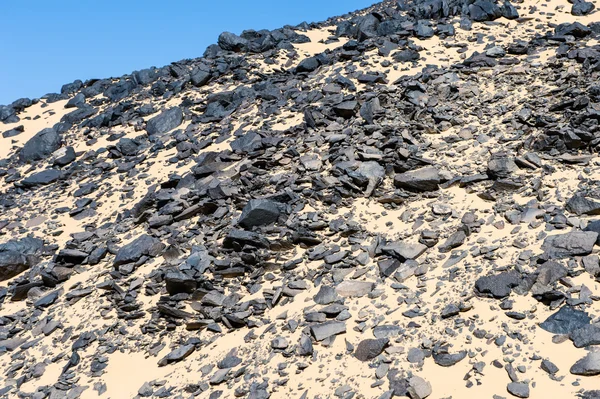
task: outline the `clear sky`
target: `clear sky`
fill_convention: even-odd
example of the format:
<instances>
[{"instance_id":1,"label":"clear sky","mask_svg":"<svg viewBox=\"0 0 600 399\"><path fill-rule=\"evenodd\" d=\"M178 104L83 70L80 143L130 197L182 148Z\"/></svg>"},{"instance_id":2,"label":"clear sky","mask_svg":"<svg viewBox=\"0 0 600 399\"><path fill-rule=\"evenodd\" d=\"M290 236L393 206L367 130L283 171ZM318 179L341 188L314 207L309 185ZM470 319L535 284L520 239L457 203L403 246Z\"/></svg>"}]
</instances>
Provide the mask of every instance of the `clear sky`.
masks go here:
<instances>
[{"instance_id":1,"label":"clear sky","mask_svg":"<svg viewBox=\"0 0 600 399\"><path fill-rule=\"evenodd\" d=\"M223 31L238 33L245 29L275 29L287 24L295 25L304 21L309 22L319 21L369 6L376 0L2 0L2 10L0 18L0 104L7 104L21 97L36 98L50 92L59 92L62 85L78 79L101 78L120 76L136 70L154 66L159 67L183 59L200 57L208 45L216 43L218 35Z\"/></svg>"}]
</instances>

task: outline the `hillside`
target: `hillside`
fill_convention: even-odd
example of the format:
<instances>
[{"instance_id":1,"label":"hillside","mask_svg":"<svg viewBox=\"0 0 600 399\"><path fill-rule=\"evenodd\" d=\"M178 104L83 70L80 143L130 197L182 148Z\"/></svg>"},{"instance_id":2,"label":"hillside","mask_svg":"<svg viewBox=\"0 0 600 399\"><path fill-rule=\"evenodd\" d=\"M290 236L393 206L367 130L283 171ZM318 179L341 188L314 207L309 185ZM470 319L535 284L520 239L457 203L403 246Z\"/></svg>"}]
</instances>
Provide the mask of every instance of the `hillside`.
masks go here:
<instances>
[{"instance_id":1,"label":"hillside","mask_svg":"<svg viewBox=\"0 0 600 399\"><path fill-rule=\"evenodd\" d=\"M39 99L21 99L0 108L0 366L0 398L343 398L600 398L600 20L595 1L402 0L385 2L325 21L266 31L225 32L201 57L114 78L75 81Z\"/></svg>"}]
</instances>

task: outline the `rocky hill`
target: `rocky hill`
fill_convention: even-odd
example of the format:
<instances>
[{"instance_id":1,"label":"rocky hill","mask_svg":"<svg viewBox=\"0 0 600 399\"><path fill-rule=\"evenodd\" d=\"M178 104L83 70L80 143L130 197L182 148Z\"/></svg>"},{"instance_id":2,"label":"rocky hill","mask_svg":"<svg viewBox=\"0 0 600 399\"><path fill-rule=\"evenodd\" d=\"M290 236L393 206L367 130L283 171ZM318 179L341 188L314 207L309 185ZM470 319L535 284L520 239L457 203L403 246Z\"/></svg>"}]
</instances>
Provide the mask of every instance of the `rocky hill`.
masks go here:
<instances>
[{"instance_id":1,"label":"rocky hill","mask_svg":"<svg viewBox=\"0 0 600 399\"><path fill-rule=\"evenodd\" d=\"M118 78L75 81L40 99L21 99L0 109L0 397L11 398L368 398L600 398L600 25L594 1L536 0L410 0L385 2L326 21L266 31L225 32L200 58L135 72Z\"/></svg>"}]
</instances>

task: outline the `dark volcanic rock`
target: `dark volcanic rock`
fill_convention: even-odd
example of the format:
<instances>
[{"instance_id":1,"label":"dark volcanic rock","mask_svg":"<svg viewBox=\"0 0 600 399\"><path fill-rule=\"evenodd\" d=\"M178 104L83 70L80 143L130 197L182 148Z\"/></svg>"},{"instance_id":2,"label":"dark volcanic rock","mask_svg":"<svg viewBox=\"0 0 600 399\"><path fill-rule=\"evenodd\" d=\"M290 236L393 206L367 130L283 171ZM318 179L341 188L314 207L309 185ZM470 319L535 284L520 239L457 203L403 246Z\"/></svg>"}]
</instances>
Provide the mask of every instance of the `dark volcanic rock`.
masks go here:
<instances>
[{"instance_id":1,"label":"dark volcanic rock","mask_svg":"<svg viewBox=\"0 0 600 399\"><path fill-rule=\"evenodd\" d=\"M447 180L442 175L439 170L433 167L427 167L399 174L394 177L394 183L396 187L419 192L434 191L438 189L440 184Z\"/></svg>"},{"instance_id":2,"label":"dark volcanic rock","mask_svg":"<svg viewBox=\"0 0 600 399\"><path fill-rule=\"evenodd\" d=\"M590 345L600 345L600 326L590 324L578 329L571 332L569 338L572 340L575 347L580 348L586 347Z\"/></svg>"},{"instance_id":3,"label":"dark volcanic rock","mask_svg":"<svg viewBox=\"0 0 600 399\"><path fill-rule=\"evenodd\" d=\"M116 255L114 262L115 267L123 264L136 262L143 256L156 256L162 252L164 245L158 240L148 235L143 235L121 248Z\"/></svg>"},{"instance_id":4,"label":"dark volcanic rock","mask_svg":"<svg viewBox=\"0 0 600 399\"><path fill-rule=\"evenodd\" d=\"M381 354L385 348L389 343L389 338L382 338L380 339L369 339L361 341L357 347L354 354L357 359L361 361L367 361L371 360L375 358Z\"/></svg>"},{"instance_id":5,"label":"dark volcanic rock","mask_svg":"<svg viewBox=\"0 0 600 399\"><path fill-rule=\"evenodd\" d=\"M433 355L434 362L438 365L444 367L449 367L454 365L463 360L467 355L467 351L461 351L455 354L445 353L438 353L434 352Z\"/></svg>"},{"instance_id":6,"label":"dark volcanic rock","mask_svg":"<svg viewBox=\"0 0 600 399\"><path fill-rule=\"evenodd\" d=\"M52 154L55 151L60 148L62 141L60 134L54 128L48 128L39 132L26 143L19 154L20 161L29 162L40 160L45 158Z\"/></svg>"},{"instance_id":7,"label":"dark volcanic rock","mask_svg":"<svg viewBox=\"0 0 600 399\"><path fill-rule=\"evenodd\" d=\"M239 219L238 224L246 229L250 229L257 226L269 225L277 221L280 215L282 204L270 200L262 199L255 199L249 201L247 205L245 206Z\"/></svg>"},{"instance_id":8,"label":"dark volcanic rock","mask_svg":"<svg viewBox=\"0 0 600 399\"><path fill-rule=\"evenodd\" d=\"M570 212L580 215L586 214L589 215L600 215L600 202L592 200L587 198L582 195L577 194L568 201L566 205L566 209Z\"/></svg>"},{"instance_id":9,"label":"dark volcanic rock","mask_svg":"<svg viewBox=\"0 0 600 399\"><path fill-rule=\"evenodd\" d=\"M600 375L600 352L590 352L583 358L578 361L570 368L570 372L575 375L588 376L593 376Z\"/></svg>"},{"instance_id":10,"label":"dark volcanic rock","mask_svg":"<svg viewBox=\"0 0 600 399\"><path fill-rule=\"evenodd\" d=\"M148 121L146 127L147 134L151 136L158 134L163 134L168 132L174 129L180 125L183 121L183 113L180 107L175 107L161 113Z\"/></svg>"},{"instance_id":11,"label":"dark volcanic rock","mask_svg":"<svg viewBox=\"0 0 600 399\"><path fill-rule=\"evenodd\" d=\"M61 171L54 169L49 169L44 171L32 175L23 180L21 183L23 186L29 188L38 186L47 185L56 181L61 177Z\"/></svg>"},{"instance_id":12,"label":"dark volcanic rock","mask_svg":"<svg viewBox=\"0 0 600 399\"><path fill-rule=\"evenodd\" d=\"M317 341L322 341L333 336L341 334L346 332L346 324L342 322L332 321L327 322L311 326L310 328L312 334Z\"/></svg>"},{"instance_id":13,"label":"dark volcanic rock","mask_svg":"<svg viewBox=\"0 0 600 399\"><path fill-rule=\"evenodd\" d=\"M196 347L192 344L183 345L174 350L168 354L158 362L158 366L165 366L172 363L178 362L183 360L193 353Z\"/></svg>"},{"instance_id":14,"label":"dark volcanic rock","mask_svg":"<svg viewBox=\"0 0 600 399\"><path fill-rule=\"evenodd\" d=\"M593 232L597 233L598 235L596 242L597 245L600 245L600 220L596 220L598 221L593 221L588 224L584 230L584 231Z\"/></svg>"},{"instance_id":15,"label":"dark volcanic rock","mask_svg":"<svg viewBox=\"0 0 600 399\"><path fill-rule=\"evenodd\" d=\"M496 275L486 276L481 277L476 281L475 286L476 293L479 295L491 297L499 299L506 297L511 293L512 288L518 286L520 282L520 277L518 272L514 271L506 271L508 272L503 272Z\"/></svg>"},{"instance_id":16,"label":"dark volcanic rock","mask_svg":"<svg viewBox=\"0 0 600 399\"><path fill-rule=\"evenodd\" d=\"M541 248L550 259L559 259L574 256L583 255L587 255L591 253L598 238L598 233L591 231L572 231L572 232L565 234L550 236L545 239Z\"/></svg>"},{"instance_id":17,"label":"dark volcanic rock","mask_svg":"<svg viewBox=\"0 0 600 399\"><path fill-rule=\"evenodd\" d=\"M43 246L43 241L35 238L28 237L18 241L12 241L12 240L0 245L0 282L11 278L21 273L30 267L37 263L39 254L41 253Z\"/></svg>"},{"instance_id":18,"label":"dark volcanic rock","mask_svg":"<svg viewBox=\"0 0 600 399\"><path fill-rule=\"evenodd\" d=\"M572 308L568 306L563 306L559 311L548 317L544 322L540 323L540 328L554 334L569 334L575 331L583 328L589 325L591 319L587 313Z\"/></svg>"}]
</instances>

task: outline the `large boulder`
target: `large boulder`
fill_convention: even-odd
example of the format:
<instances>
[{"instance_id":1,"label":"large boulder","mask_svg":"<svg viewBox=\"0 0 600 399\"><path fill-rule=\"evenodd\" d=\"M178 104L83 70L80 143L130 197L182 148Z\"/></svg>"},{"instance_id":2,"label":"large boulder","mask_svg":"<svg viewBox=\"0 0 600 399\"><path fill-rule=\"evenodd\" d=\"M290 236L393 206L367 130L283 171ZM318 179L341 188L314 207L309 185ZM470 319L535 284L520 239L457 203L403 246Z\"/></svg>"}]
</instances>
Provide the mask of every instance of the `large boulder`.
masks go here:
<instances>
[{"instance_id":1,"label":"large boulder","mask_svg":"<svg viewBox=\"0 0 600 399\"><path fill-rule=\"evenodd\" d=\"M180 107L174 107L161 113L148 121L146 126L146 130L149 136L166 133L174 129L180 125L183 121L183 113Z\"/></svg>"},{"instance_id":2,"label":"large boulder","mask_svg":"<svg viewBox=\"0 0 600 399\"><path fill-rule=\"evenodd\" d=\"M218 44L220 48L227 51L240 52L247 51L248 47L248 41L232 33L228 32L224 32L220 34L218 40Z\"/></svg>"},{"instance_id":3,"label":"large boulder","mask_svg":"<svg viewBox=\"0 0 600 399\"><path fill-rule=\"evenodd\" d=\"M31 162L44 159L60 148L62 141L60 134L53 128L48 128L39 132L26 143L20 152L19 155L20 160L24 162Z\"/></svg>"},{"instance_id":4,"label":"large boulder","mask_svg":"<svg viewBox=\"0 0 600 399\"><path fill-rule=\"evenodd\" d=\"M18 241L12 240L0 245L0 281L4 281L13 277L21 273L37 263L39 259L38 257L41 253L43 248L43 241L32 237L28 237Z\"/></svg>"}]
</instances>

